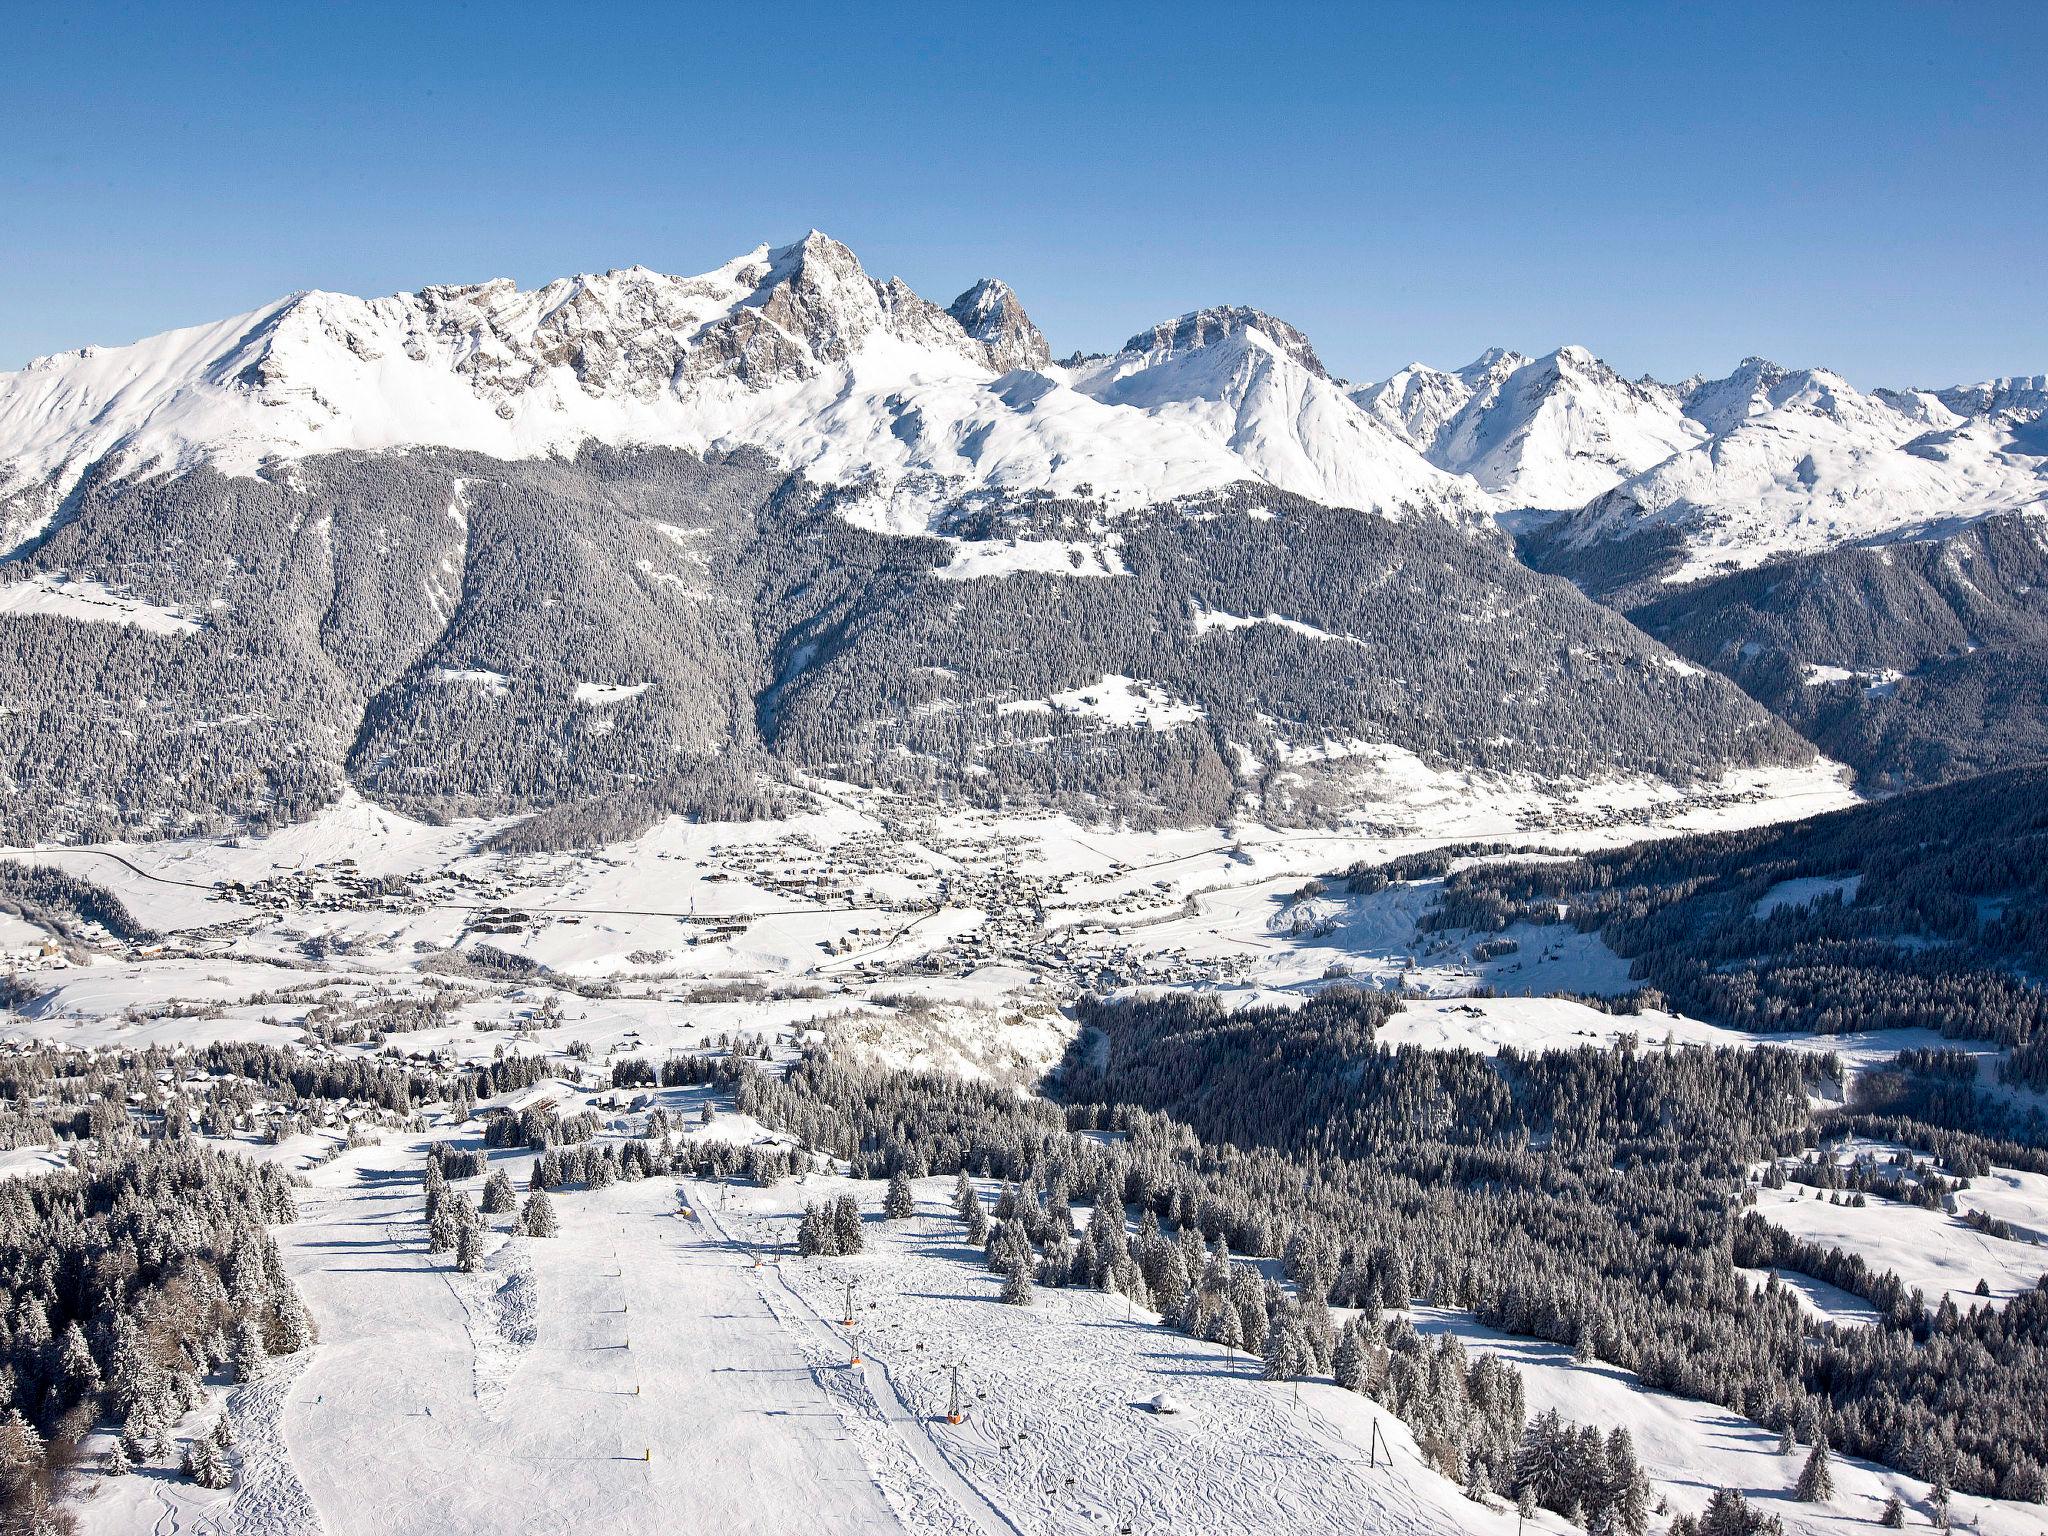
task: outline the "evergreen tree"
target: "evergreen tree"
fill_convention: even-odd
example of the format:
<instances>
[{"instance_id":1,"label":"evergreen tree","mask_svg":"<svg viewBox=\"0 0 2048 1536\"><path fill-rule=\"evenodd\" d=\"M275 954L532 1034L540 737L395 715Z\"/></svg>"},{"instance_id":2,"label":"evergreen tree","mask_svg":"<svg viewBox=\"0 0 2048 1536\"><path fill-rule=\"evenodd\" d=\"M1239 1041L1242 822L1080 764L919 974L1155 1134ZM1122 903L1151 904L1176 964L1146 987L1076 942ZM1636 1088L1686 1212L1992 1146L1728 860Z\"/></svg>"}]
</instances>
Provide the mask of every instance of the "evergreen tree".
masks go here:
<instances>
[{"instance_id":1,"label":"evergreen tree","mask_svg":"<svg viewBox=\"0 0 2048 1536\"><path fill-rule=\"evenodd\" d=\"M1282 1310L1269 1321L1262 1353L1262 1376L1269 1380L1291 1379L1304 1374L1308 1367L1308 1345L1303 1337L1299 1318L1290 1306Z\"/></svg>"},{"instance_id":2,"label":"evergreen tree","mask_svg":"<svg viewBox=\"0 0 2048 1536\"><path fill-rule=\"evenodd\" d=\"M60 1380L64 1383L66 1395L74 1400L97 1394L102 1386L101 1373L82 1331L75 1320L66 1324L59 1348L57 1371Z\"/></svg>"},{"instance_id":3,"label":"evergreen tree","mask_svg":"<svg viewBox=\"0 0 2048 1536\"><path fill-rule=\"evenodd\" d=\"M116 1477L128 1475L133 1469L133 1462L123 1439L117 1438L101 1459L101 1469L107 1476Z\"/></svg>"},{"instance_id":4,"label":"evergreen tree","mask_svg":"<svg viewBox=\"0 0 2048 1536\"><path fill-rule=\"evenodd\" d=\"M513 1212L516 1202L515 1191L509 1176L503 1168L497 1168L487 1179L482 1196L481 1210L484 1215L498 1215Z\"/></svg>"},{"instance_id":5,"label":"evergreen tree","mask_svg":"<svg viewBox=\"0 0 2048 1536\"><path fill-rule=\"evenodd\" d=\"M295 1289L288 1289L277 1303L276 1352L280 1354L295 1354L309 1346L313 1338L311 1322L306 1310Z\"/></svg>"},{"instance_id":6,"label":"evergreen tree","mask_svg":"<svg viewBox=\"0 0 2048 1536\"><path fill-rule=\"evenodd\" d=\"M1021 1259L1013 1260L1006 1272L1000 1300L1007 1304L1026 1306L1031 1304L1033 1296L1033 1285L1028 1263Z\"/></svg>"},{"instance_id":7,"label":"evergreen tree","mask_svg":"<svg viewBox=\"0 0 2048 1536\"><path fill-rule=\"evenodd\" d=\"M796 1241L799 1254L805 1257L823 1256L837 1253L832 1223L827 1213L815 1204L807 1204L800 1222Z\"/></svg>"},{"instance_id":8,"label":"evergreen tree","mask_svg":"<svg viewBox=\"0 0 2048 1536\"><path fill-rule=\"evenodd\" d=\"M1606 1445L1607 1478L1604 1505L1612 1514L1615 1528L1629 1536L1641 1536L1647 1531L1650 1517L1650 1484L1635 1455L1631 1436L1625 1427L1617 1427L1609 1433Z\"/></svg>"},{"instance_id":9,"label":"evergreen tree","mask_svg":"<svg viewBox=\"0 0 2048 1536\"><path fill-rule=\"evenodd\" d=\"M545 1190L535 1189L528 1195L521 1212L522 1227L526 1235L533 1238L545 1238L555 1236L558 1229L553 1204Z\"/></svg>"},{"instance_id":10,"label":"evergreen tree","mask_svg":"<svg viewBox=\"0 0 2048 1536\"><path fill-rule=\"evenodd\" d=\"M1894 1495L1887 1499L1882 1512L1880 1523L1885 1529L1902 1529L1905 1524L1905 1513L1903 1504L1898 1496Z\"/></svg>"},{"instance_id":11,"label":"evergreen tree","mask_svg":"<svg viewBox=\"0 0 2048 1536\"><path fill-rule=\"evenodd\" d=\"M1234 1306L1224 1306L1218 1314L1214 1342L1224 1345L1232 1354L1245 1349L1245 1343L1240 1315Z\"/></svg>"},{"instance_id":12,"label":"evergreen tree","mask_svg":"<svg viewBox=\"0 0 2048 1536\"><path fill-rule=\"evenodd\" d=\"M262 1371L267 1352L261 1327L253 1317L244 1317L237 1326L230 1353L236 1380L244 1382L254 1380Z\"/></svg>"},{"instance_id":13,"label":"evergreen tree","mask_svg":"<svg viewBox=\"0 0 2048 1536\"><path fill-rule=\"evenodd\" d=\"M832 1209L832 1223L836 1254L848 1255L861 1252L864 1246L860 1213L854 1197L850 1195L841 1195L834 1201Z\"/></svg>"},{"instance_id":14,"label":"evergreen tree","mask_svg":"<svg viewBox=\"0 0 2048 1536\"><path fill-rule=\"evenodd\" d=\"M1814 1503L1823 1502L1832 1497L1834 1490L1829 1452L1827 1441L1823 1438L1816 1441L1797 1482L1795 1496L1803 1502Z\"/></svg>"},{"instance_id":15,"label":"evergreen tree","mask_svg":"<svg viewBox=\"0 0 2048 1536\"><path fill-rule=\"evenodd\" d=\"M473 1273L479 1268L482 1258L482 1243L480 1230L475 1224L463 1224L457 1233L454 1257L455 1267L462 1273Z\"/></svg>"},{"instance_id":16,"label":"evergreen tree","mask_svg":"<svg viewBox=\"0 0 2048 1536\"><path fill-rule=\"evenodd\" d=\"M901 1220L911 1217L915 1211L914 1195L908 1178L903 1168L899 1166L889 1177L883 1205L884 1218L890 1220Z\"/></svg>"},{"instance_id":17,"label":"evergreen tree","mask_svg":"<svg viewBox=\"0 0 2048 1536\"><path fill-rule=\"evenodd\" d=\"M228 1487L233 1479L226 1458L210 1439L202 1437L194 1440L188 1445L183 1464L184 1474L200 1487L217 1490Z\"/></svg>"},{"instance_id":18,"label":"evergreen tree","mask_svg":"<svg viewBox=\"0 0 2048 1536\"><path fill-rule=\"evenodd\" d=\"M1367 1354L1362 1333L1355 1320L1342 1330L1335 1349L1333 1360L1333 1376L1337 1385L1353 1392L1363 1391Z\"/></svg>"},{"instance_id":19,"label":"evergreen tree","mask_svg":"<svg viewBox=\"0 0 2048 1536\"><path fill-rule=\"evenodd\" d=\"M1528 1424L1514 1462L1513 1485L1517 1492L1529 1491L1540 1506L1557 1509L1567 1500L1572 1472L1570 1433L1555 1409L1546 1411Z\"/></svg>"}]
</instances>

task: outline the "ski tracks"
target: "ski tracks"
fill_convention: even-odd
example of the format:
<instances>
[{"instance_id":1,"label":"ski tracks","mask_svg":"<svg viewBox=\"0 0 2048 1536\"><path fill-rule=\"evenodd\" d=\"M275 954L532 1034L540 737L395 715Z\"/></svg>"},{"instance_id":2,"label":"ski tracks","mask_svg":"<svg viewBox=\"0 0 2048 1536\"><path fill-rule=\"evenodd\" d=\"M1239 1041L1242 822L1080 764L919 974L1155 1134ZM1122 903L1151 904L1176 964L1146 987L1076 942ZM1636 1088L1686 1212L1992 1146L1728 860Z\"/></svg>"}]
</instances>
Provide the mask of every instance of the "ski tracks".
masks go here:
<instances>
[{"instance_id":1,"label":"ski tracks","mask_svg":"<svg viewBox=\"0 0 2048 1536\"><path fill-rule=\"evenodd\" d=\"M755 1271L756 1289L765 1310L793 1337L820 1387L837 1406L876 1483L909 1530L920 1536L1014 1536L1022 1529L961 1475L935 1443L933 1427L902 1398L885 1364L871 1355L858 1367L848 1362L848 1340L783 1277L779 1263ZM691 1201L705 1228L732 1249L739 1250L701 1190Z\"/></svg>"}]
</instances>

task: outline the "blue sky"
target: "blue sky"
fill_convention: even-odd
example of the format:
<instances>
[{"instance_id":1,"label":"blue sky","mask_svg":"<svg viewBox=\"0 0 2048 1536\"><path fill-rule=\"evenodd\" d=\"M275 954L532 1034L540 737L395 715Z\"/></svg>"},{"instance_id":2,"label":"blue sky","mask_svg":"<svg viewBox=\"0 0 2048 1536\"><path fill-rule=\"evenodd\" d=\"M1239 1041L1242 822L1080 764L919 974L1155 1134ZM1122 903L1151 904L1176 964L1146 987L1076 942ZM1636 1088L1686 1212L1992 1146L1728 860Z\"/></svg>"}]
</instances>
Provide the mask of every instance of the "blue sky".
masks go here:
<instances>
[{"instance_id":1,"label":"blue sky","mask_svg":"<svg viewBox=\"0 0 2048 1536\"><path fill-rule=\"evenodd\" d=\"M3 0L0 60L0 369L40 352L216 318L301 287L377 293L507 274L523 283L634 262L685 273L817 225L942 303L984 273L1009 279L1059 350L1108 348L1150 322L1207 302L1254 303L1304 327L1335 372L1373 378L1413 358L1454 366L1495 343L1532 351L1580 341L1629 373L1724 372L1748 352L1836 367L1857 383L1939 383L2048 368L2048 157L2040 151L2048 89L2048 6L2033 4L1408 5L1327 7L1036 5L1024 10L884 6L33 5Z\"/></svg>"}]
</instances>

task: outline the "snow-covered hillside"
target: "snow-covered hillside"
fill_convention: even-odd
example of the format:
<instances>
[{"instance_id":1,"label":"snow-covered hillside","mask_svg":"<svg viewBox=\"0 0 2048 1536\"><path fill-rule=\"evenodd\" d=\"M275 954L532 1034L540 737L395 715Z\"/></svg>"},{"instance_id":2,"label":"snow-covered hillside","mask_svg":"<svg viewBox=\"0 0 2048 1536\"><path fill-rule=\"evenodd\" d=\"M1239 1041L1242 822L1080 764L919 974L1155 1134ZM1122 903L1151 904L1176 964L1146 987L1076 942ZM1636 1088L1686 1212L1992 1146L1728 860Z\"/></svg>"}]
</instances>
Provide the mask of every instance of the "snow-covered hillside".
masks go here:
<instances>
[{"instance_id":1,"label":"snow-covered hillside","mask_svg":"<svg viewBox=\"0 0 2048 1536\"><path fill-rule=\"evenodd\" d=\"M584 444L758 449L822 482L861 488L845 505L879 528L921 532L938 508L966 490L1041 491L1139 506L1247 480L1337 506L1482 519L1497 510L1558 514L1550 536L1577 550L1650 533L1679 545L1679 576L2044 502L2048 492L2048 385L2037 375L1944 390L1858 392L1830 373L1747 360L1725 379L1627 380L1578 345L1533 358L1496 348L1455 372L1415 364L1376 384L1351 387L1332 377L1300 330L1249 307L1202 308L1139 333L1114 355L1052 362L1052 350L1008 285L984 277L944 309L897 280L872 279L848 248L815 231L790 246L761 246L705 274L679 278L638 267L560 279L526 292L506 278L372 300L313 290L210 324L39 359L0 379L0 550L34 538L89 469L117 477L209 465L244 476L268 462L345 449L459 448L510 460L573 454Z\"/></svg>"},{"instance_id":2,"label":"snow-covered hillside","mask_svg":"<svg viewBox=\"0 0 2048 1536\"><path fill-rule=\"evenodd\" d=\"M1362 408L1330 377L1303 334L1255 309L1204 309L1136 336L1112 357L1081 360L1066 374L1076 389L1108 404L1135 408L1177 424L1241 457L1259 478L1331 505L1382 508L1434 505L1479 512L1488 504L1470 480L1437 470L1374 413Z\"/></svg>"}]
</instances>

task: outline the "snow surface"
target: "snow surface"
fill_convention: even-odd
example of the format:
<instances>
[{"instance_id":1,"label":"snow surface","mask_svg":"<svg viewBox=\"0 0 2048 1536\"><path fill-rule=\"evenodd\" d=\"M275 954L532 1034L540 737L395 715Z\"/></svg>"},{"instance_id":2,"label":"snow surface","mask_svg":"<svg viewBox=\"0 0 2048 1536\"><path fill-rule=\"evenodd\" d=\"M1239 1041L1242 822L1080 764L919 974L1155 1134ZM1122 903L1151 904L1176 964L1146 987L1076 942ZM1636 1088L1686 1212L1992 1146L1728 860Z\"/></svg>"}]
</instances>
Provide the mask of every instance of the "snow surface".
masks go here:
<instances>
[{"instance_id":1,"label":"snow surface","mask_svg":"<svg viewBox=\"0 0 2048 1536\"><path fill-rule=\"evenodd\" d=\"M1876 1272L1893 1271L1908 1286L1923 1292L1931 1306L1951 1294L1959 1307L1983 1303L1974 1293L1979 1280L1987 1282L1993 1304L2035 1287L2048 1270L2048 1247L1989 1236L1974 1229L1953 1215L1869 1194L1864 1207L1831 1203L1825 1193L1790 1182L1783 1190L1759 1189L1757 1210L1770 1222L1805 1239L1863 1257Z\"/></svg>"},{"instance_id":2,"label":"snow surface","mask_svg":"<svg viewBox=\"0 0 2048 1536\"><path fill-rule=\"evenodd\" d=\"M1206 717L1206 712L1198 706L1177 698L1155 684L1110 673L1095 683L1055 693L1042 700L1013 700L998 706L998 714L1058 713L1099 719L1112 726L1142 726L1155 731L1169 730Z\"/></svg>"},{"instance_id":3,"label":"snow surface","mask_svg":"<svg viewBox=\"0 0 2048 1536\"><path fill-rule=\"evenodd\" d=\"M626 701L638 696L650 687L650 683L624 684L604 684L580 681L575 687L574 696L577 703L586 707L601 708Z\"/></svg>"},{"instance_id":4,"label":"snow surface","mask_svg":"<svg viewBox=\"0 0 2048 1536\"><path fill-rule=\"evenodd\" d=\"M0 584L0 616L47 616L82 622L128 625L157 635L178 636L200 629L200 622L175 609L120 594L92 579L59 577L40 572L24 580Z\"/></svg>"},{"instance_id":5,"label":"snow surface","mask_svg":"<svg viewBox=\"0 0 2048 1536\"><path fill-rule=\"evenodd\" d=\"M1807 907L1826 897L1839 897L1844 905L1854 904L1863 877L1859 874L1839 877L1808 877L1777 882L1753 904L1752 915L1760 920L1781 909Z\"/></svg>"}]
</instances>

